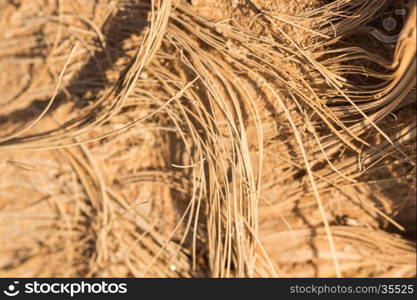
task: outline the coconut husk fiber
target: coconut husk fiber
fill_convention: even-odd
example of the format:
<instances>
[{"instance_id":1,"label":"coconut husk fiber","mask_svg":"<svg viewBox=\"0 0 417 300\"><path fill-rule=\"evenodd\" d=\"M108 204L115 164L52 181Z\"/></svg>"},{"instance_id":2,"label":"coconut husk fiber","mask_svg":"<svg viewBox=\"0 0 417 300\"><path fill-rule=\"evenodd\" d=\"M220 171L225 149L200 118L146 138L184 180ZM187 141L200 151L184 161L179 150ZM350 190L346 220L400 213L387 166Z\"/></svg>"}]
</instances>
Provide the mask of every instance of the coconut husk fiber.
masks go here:
<instances>
[{"instance_id":1,"label":"coconut husk fiber","mask_svg":"<svg viewBox=\"0 0 417 300\"><path fill-rule=\"evenodd\" d=\"M416 95L416 3L412 0L190 0L9 0L0 2L0 277L416 277Z\"/></svg>"}]
</instances>

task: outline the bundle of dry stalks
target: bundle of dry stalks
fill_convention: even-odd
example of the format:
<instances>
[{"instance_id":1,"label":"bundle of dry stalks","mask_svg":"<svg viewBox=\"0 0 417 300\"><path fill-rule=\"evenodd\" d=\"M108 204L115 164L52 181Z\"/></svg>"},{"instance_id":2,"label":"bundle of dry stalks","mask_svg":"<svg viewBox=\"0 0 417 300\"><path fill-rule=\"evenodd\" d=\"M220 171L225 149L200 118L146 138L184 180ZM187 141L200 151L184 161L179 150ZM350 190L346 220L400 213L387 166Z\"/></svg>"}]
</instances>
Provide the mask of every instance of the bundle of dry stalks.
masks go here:
<instances>
[{"instance_id":1,"label":"bundle of dry stalks","mask_svg":"<svg viewBox=\"0 0 417 300\"><path fill-rule=\"evenodd\" d=\"M415 276L415 162L416 129L415 108L416 64L416 1L362 0L226 0L151 0L46 0L0 1L0 21L6 30L0 32L0 66L4 78L0 84L2 115L0 119L1 186L0 205L0 276L119 276L187 277L358 276ZM395 11L407 11L389 35L381 25L381 21Z\"/></svg>"}]
</instances>

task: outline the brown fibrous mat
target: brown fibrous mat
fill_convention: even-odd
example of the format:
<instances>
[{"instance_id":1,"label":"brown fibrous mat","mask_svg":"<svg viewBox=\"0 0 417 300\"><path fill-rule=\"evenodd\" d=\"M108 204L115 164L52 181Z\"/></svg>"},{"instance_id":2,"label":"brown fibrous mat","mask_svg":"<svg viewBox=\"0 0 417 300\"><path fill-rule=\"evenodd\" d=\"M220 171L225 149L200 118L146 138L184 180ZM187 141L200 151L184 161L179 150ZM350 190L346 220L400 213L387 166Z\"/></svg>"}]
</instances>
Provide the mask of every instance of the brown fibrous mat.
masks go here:
<instances>
[{"instance_id":1,"label":"brown fibrous mat","mask_svg":"<svg viewBox=\"0 0 417 300\"><path fill-rule=\"evenodd\" d=\"M0 0L0 277L416 277L416 1L410 0L68 0Z\"/></svg>"}]
</instances>

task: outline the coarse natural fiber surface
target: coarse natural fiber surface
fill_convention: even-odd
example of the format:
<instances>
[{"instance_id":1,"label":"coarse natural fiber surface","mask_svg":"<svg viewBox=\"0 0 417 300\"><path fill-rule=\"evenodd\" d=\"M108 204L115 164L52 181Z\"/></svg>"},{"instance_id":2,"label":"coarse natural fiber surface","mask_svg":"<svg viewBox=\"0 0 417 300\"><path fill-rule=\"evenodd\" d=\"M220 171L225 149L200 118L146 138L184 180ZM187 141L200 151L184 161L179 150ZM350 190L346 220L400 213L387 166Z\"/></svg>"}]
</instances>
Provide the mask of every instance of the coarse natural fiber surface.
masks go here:
<instances>
[{"instance_id":1,"label":"coarse natural fiber surface","mask_svg":"<svg viewBox=\"0 0 417 300\"><path fill-rule=\"evenodd\" d=\"M416 277L416 1L409 0L0 0L0 277Z\"/></svg>"}]
</instances>

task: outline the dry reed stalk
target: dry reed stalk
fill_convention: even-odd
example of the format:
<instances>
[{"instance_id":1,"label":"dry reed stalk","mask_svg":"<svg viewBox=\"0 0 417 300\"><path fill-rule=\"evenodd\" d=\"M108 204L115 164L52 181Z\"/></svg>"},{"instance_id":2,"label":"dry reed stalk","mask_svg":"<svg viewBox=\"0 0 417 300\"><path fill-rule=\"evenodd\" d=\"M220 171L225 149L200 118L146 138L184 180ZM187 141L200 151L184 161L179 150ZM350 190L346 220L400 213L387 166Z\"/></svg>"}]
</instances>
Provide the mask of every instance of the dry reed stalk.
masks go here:
<instances>
[{"instance_id":1,"label":"dry reed stalk","mask_svg":"<svg viewBox=\"0 0 417 300\"><path fill-rule=\"evenodd\" d=\"M410 277L415 276L416 268L414 261L416 258L415 245L391 234L381 231L359 228L343 226L339 227L331 227L337 247L337 255L339 259L341 270L347 277ZM332 253L329 248L323 227L313 231L305 230L296 230L289 232L270 233L263 236L262 241L266 248L272 253L274 261L287 277L332 277L336 275L332 264Z\"/></svg>"}]
</instances>

